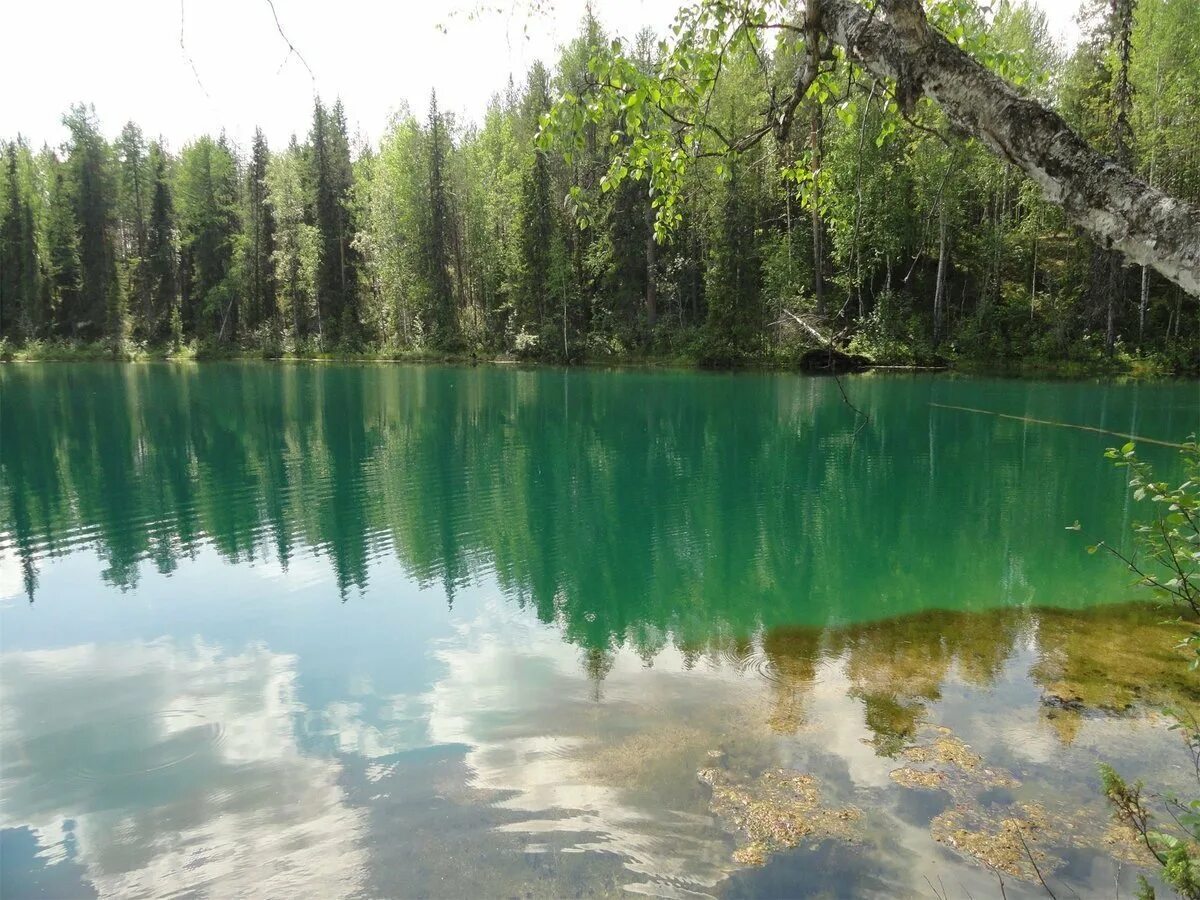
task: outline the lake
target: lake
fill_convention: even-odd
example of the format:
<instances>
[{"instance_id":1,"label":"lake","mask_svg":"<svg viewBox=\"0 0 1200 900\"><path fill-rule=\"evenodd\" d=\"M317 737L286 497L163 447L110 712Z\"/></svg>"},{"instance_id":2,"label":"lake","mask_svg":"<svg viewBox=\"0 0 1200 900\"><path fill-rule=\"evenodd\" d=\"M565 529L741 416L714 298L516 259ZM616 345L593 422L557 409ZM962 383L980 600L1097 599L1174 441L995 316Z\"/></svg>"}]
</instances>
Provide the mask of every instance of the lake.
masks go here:
<instances>
[{"instance_id":1,"label":"lake","mask_svg":"<svg viewBox=\"0 0 1200 900\"><path fill-rule=\"evenodd\" d=\"M1109 819L1096 771L1102 759L1162 790L1186 783L1188 759L1160 707L1200 708L1200 684L1172 649L1177 634L1113 559L1085 550L1100 537L1125 545L1140 509L1102 450L1125 439L1029 418L1178 441L1200 427L1197 383L1048 382L879 373L842 379L861 420L831 379L772 374L441 367L208 363L0 366L0 827L0 894L7 897L278 896L978 896L1045 897L1030 861L1060 896L1131 895L1142 856ZM1170 473L1175 451L1146 443L1138 451Z\"/></svg>"}]
</instances>

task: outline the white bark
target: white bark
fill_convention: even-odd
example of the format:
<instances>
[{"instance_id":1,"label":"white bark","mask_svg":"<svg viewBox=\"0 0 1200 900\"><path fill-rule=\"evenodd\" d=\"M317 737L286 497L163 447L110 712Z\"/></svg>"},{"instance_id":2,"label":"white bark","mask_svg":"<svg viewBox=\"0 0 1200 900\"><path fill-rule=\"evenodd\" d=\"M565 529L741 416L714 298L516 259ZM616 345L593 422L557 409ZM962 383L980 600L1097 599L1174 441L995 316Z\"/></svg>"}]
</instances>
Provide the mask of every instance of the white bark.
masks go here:
<instances>
[{"instance_id":1,"label":"white bark","mask_svg":"<svg viewBox=\"0 0 1200 900\"><path fill-rule=\"evenodd\" d=\"M1024 172L1039 185L1047 199L1062 207L1070 220L1091 234L1104 247L1116 249L1132 263L1150 266L1191 294L1200 296L1200 206L1175 199L1150 186L1087 145L1060 117L1018 91L953 45L927 23L918 0L878 0L883 17L852 0L819 0L820 29L856 62L878 76L896 80L902 104L924 94L940 106L952 122Z\"/></svg>"},{"instance_id":2,"label":"white bark","mask_svg":"<svg viewBox=\"0 0 1200 900\"><path fill-rule=\"evenodd\" d=\"M939 209L939 250L935 289L933 317L933 337L934 347L938 346L942 336L948 262L947 219L944 198Z\"/></svg>"}]
</instances>

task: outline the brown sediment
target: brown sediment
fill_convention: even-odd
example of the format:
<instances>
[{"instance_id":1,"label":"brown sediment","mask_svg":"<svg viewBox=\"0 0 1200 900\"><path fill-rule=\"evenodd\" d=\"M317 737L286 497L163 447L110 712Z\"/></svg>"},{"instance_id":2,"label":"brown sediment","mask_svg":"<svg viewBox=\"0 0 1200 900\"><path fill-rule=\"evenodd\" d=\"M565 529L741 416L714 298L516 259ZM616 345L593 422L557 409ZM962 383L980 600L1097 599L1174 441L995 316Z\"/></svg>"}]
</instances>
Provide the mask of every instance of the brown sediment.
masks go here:
<instances>
[{"instance_id":1,"label":"brown sediment","mask_svg":"<svg viewBox=\"0 0 1200 900\"><path fill-rule=\"evenodd\" d=\"M943 726L927 726L925 730L938 736L925 744L906 748L903 755L917 763L891 771L891 780L907 788L934 788L949 792L955 804L930 822L930 834L935 840L1000 872L1036 882L1063 862L1044 850L1050 844L1100 852L1128 865L1147 866L1155 861L1132 827L1114 820L1110 811L1098 797L1094 805L1071 812L1048 811L1042 804L1016 802L998 810L981 802L981 789L996 787L1018 787L1021 783L1009 772L985 765L978 755Z\"/></svg>"},{"instance_id":2,"label":"brown sediment","mask_svg":"<svg viewBox=\"0 0 1200 900\"><path fill-rule=\"evenodd\" d=\"M1043 689L1043 715L1065 745L1072 742L1087 717L1099 715L1145 715L1156 708L1169 707L1200 717L1200 680L1186 667L1187 656L1176 645L1190 630L1186 624L1164 624L1165 612L1141 604L1073 614L1059 611L1044 611L1040 617L1038 636L1041 657L1030 673Z\"/></svg>"},{"instance_id":3,"label":"brown sediment","mask_svg":"<svg viewBox=\"0 0 1200 900\"><path fill-rule=\"evenodd\" d=\"M943 735L936 738L932 743L905 747L900 754L909 761L919 763L931 763L956 766L966 772L974 772L980 765L983 759L960 739L949 735Z\"/></svg>"},{"instance_id":4,"label":"brown sediment","mask_svg":"<svg viewBox=\"0 0 1200 900\"><path fill-rule=\"evenodd\" d=\"M1118 861L1138 866L1148 866L1156 864L1157 860L1132 826L1124 822L1112 821L1101 836L1099 848ZM1093 844L1079 843L1083 846L1096 846Z\"/></svg>"},{"instance_id":5,"label":"brown sediment","mask_svg":"<svg viewBox=\"0 0 1200 900\"><path fill-rule=\"evenodd\" d=\"M942 787L947 780L945 775L937 771L916 769L908 766L893 770L889 774L891 780L905 787L934 789Z\"/></svg>"},{"instance_id":6,"label":"brown sediment","mask_svg":"<svg viewBox=\"0 0 1200 900\"><path fill-rule=\"evenodd\" d=\"M1122 863L1137 866L1154 866L1157 861L1138 834L1130 825L1115 818L1111 808L1103 804L1097 799L1096 803L1075 810L1069 814L1055 812L1050 815L1046 830L1048 835L1072 847L1102 853Z\"/></svg>"},{"instance_id":7,"label":"brown sediment","mask_svg":"<svg viewBox=\"0 0 1200 900\"><path fill-rule=\"evenodd\" d=\"M658 781L680 771L690 771L690 766L680 765L682 758L700 759L711 742L713 734L685 725L668 725L632 734L610 745L589 749L585 770L588 776L602 783L628 787Z\"/></svg>"},{"instance_id":8,"label":"brown sediment","mask_svg":"<svg viewBox=\"0 0 1200 900\"><path fill-rule=\"evenodd\" d=\"M1044 717L1063 743L1071 743L1086 717L1098 715L1146 715L1156 708L1173 707L1200 715L1200 683L1181 661L1187 661L1173 646L1189 627L1163 623L1170 613L1142 602L1077 610L1044 608L991 610L979 613L935 611L824 630L797 626L768 628L761 639L773 701L766 722L775 733L792 733L804 724L806 704L816 677L815 659L845 656L851 695L863 701L865 723L873 734L872 744L880 756L896 756L923 728L930 708L952 675L983 688L995 682L1022 635L1032 639L1039 656L1029 675L1043 688ZM747 660L754 654L737 647Z\"/></svg>"},{"instance_id":9,"label":"brown sediment","mask_svg":"<svg viewBox=\"0 0 1200 900\"><path fill-rule=\"evenodd\" d=\"M1052 868L1059 863L1038 846L1045 836L1047 819L1045 811L1039 804L1017 804L1010 815L996 820L980 810L957 806L950 808L933 819L930 826L931 834L935 840L976 859L993 870L1032 881L1040 879L1039 871Z\"/></svg>"},{"instance_id":10,"label":"brown sediment","mask_svg":"<svg viewBox=\"0 0 1200 900\"><path fill-rule=\"evenodd\" d=\"M1016 787L1020 782L1014 776L1003 770L983 765L983 758L947 728L939 725L926 725L920 733L934 735L933 739L923 743L906 746L898 754L916 766L905 766L890 773L893 780L906 787L948 786L959 800L969 796L973 789L993 787Z\"/></svg>"},{"instance_id":11,"label":"brown sediment","mask_svg":"<svg viewBox=\"0 0 1200 900\"><path fill-rule=\"evenodd\" d=\"M734 859L744 865L762 865L772 853L797 846L807 839L835 838L847 841L855 841L861 811L854 807L833 808L823 805L815 777L783 769L769 770L756 778L748 780L739 779L727 770L713 767L700 770L698 778L713 789L709 805L716 816L747 839L734 853Z\"/></svg>"}]
</instances>

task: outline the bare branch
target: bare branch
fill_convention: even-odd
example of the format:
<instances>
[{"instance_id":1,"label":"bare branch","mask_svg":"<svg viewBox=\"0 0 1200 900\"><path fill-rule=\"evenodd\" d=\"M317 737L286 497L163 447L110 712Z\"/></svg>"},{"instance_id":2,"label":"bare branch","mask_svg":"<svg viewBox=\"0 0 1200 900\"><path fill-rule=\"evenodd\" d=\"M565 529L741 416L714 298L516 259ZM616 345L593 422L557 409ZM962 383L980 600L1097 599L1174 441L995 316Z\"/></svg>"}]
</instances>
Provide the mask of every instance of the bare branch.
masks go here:
<instances>
[{"instance_id":1,"label":"bare branch","mask_svg":"<svg viewBox=\"0 0 1200 900\"><path fill-rule=\"evenodd\" d=\"M194 62L187 49L185 41L185 0L180 0L180 26L179 43L181 51L191 70L200 89L208 100L212 99L204 85Z\"/></svg>"},{"instance_id":2,"label":"bare branch","mask_svg":"<svg viewBox=\"0 0 1200 900\"><path fill-rule=\"evenodd\" d=\"M284 31L280 22L273 0L265 0L269 7L279 34L288 47L288 55L284 60L284 64L290 56L294 54L305 67L315 88L316 82L315 75L304 57L295 47Z\"/></svg>"}]
</instances>

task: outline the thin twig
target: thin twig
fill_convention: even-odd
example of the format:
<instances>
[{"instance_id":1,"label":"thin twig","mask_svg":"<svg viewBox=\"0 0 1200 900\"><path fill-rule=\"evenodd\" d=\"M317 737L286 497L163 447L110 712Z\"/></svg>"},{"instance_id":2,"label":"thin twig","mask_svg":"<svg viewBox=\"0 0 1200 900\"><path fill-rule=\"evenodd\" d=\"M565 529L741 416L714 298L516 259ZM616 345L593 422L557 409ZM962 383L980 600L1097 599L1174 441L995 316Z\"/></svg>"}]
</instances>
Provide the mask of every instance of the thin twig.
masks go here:
<instances>
[{"instance_id":1,"label":"thin twig","mask_svg":"<svg viewBox=\"0 0 1200 900\"><path fill-rule=\"evenodd\" d=\"M270 9L279 34L288 47L289 55L294 54L301 62L308 72L315 88L316 82L315 75L304 57L295 47L284 31L280 22L273 0L265 0ZM288 57L283 61L286 63Z\"/></svg>"},{"instance_id":2,"label":"thin twig","mask_svg":"<svg viewBox=\"0 0 1200 900\"><path fill-rule=\"evenodd\" d=\"M833 369L831 363L831 373L846 405L858 415L862 420L855 430L852 436L856 437L862 429L866 427L870 420L869 415L864 412L853 404L849 399L839 376L835 369Z\"/></svg>"},{"instance_id":3,"label":"thin twig","mask_svg":"<svg viewBox=\"0 0 1200 900\"><path fill-rule=\"evenodd\" d=\"M1057 900L1056 896L1049 886L1046 882L1027 843L1019 825L1015 829L1017 835L1021 842L1023 847L1039 881L1052 900Z\"/></svg>"},{"instance_id":4,"label":"thin twig","mask_svg":"<svg viewBox=\"0 0 1200 900\"><path fill-rule=\"evenodd\" d=\"M917 254L914 258L911 266L903 281L907 284L913 273L917 264L924 252L927 241L930 223L935 212L939 211L943 200L943 194L950 174L957 160L959 148L956 148L948 163L937 192L934 203L931 207L923 226L921 243Z\"/></svg>"},{"instance_id":5,"label":"thin twig","mask_svg":"<svg viewBox=\"0 0 1200 900\"><path fill-rule=\"evenodd\" d=\"M187 49L185 41L185 0L180 0L180 23L179 44L183 55L190 67L198 86L207 99L212 99L204 85L201 79L195 63Z\"/></svg>"}]
</instances>

